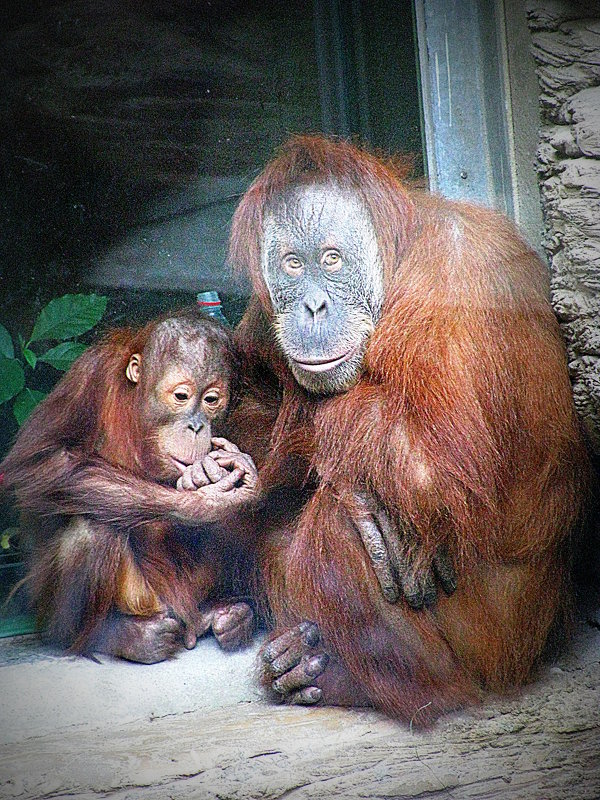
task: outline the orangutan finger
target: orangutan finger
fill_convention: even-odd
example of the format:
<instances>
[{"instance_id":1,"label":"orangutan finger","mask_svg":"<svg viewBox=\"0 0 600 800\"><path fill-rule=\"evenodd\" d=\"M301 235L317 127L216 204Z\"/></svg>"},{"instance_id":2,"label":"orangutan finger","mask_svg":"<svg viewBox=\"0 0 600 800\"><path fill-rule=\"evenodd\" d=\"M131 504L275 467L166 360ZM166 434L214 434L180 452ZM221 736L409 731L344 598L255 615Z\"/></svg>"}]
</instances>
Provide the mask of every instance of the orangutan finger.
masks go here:
<instances>
[{"instance_id":1,"label":"orangutan finger","mask_svg":"<svg viewBox=\"0 0 600 800\"><path fill-rule=\"evenodd\" d=\"M437 598L437 594L433 572L430 570L423 571L407 570L401 578L402 591L405 598L410 607L417 610L434 605Z\"/></svg>"},{"instance_id":2,"label":"orangutan finger","mask_svg":"<svg viewBox=\"0 0 600 800\"><path fill-rule=\"evenodd\" d=\"M196 646L197 640L196 632L189 627L187 627L184 636L184 645L186 649L191 650Z\"/></svg>"},{"instance_id":3,"label":"orangutan finger","mask_svg":"<svg viewBox=\"0 0 600 800\"><path fill-rule=\"evenodd\" d=\"M322 690L315 686L309 686L294 692L293 691L285 701L290 704L307 705L313 705L319 702L323 696Z\"/></svg>"},{"instance_id":4,"label":"orangutan finger","mask_svg":"<svg viewBox=\"0 0 600 800\"><path fill-rule=\"evenodd\" d=\"M216 483L222 479L225 475L226 471L209 456L207 454L202 461L202 468L211 483Z\"/></svg>"},{"instance_id":5,"label":"orangutan finger","mask_svg":"<svg viewBox=\"0 0 600 800\"><path fill-rule=\"evenodd\" d=\"M416 568L407 555L411 548L417 540L417 533L412 523L400 519L398 523L400 530L396 530L391 524L388 514L382 506L377 503L376 517L391 563L393 572L402 589L402 593L410 606L414 609L428 608L434 605L437 599L437 592L433 568Z\"/></svg>"},{"instance_id":6,"label":"orangutan finger","mask_svg":"<svg viewBox=\"0 0 600 800\"><path fill-rule=\"evenodd\" d=\"M304 641L306 645L313 647L317 644L320 638L319 627L314 623L306 620L276 637L263 648L262 655L263 662L271 662L281 656L296 642L300 643Z\"/></svg>"},{"instance_id":7,"label":"orangutan finger","mask_svg":"<svg viewBox=\"0 0 600 800\"><path fill-rule=\"evenodd\" d=\"M241 602L226 605L215 609L212 625L213 631L216 635L222 635L233 629L242 623L249 620L254 616L251 608L247 603Z\"/></svg>"},{"instance_id":8,"label":"orangutan finger","mask_svg":"<svg viewBox=\"0 0 600 800\"><path fill-rule=\"evenodd\" d=\"M221 450L219 451L214 451L209 454L209 457L222 467L237 467L248 472L256 472L256 468L252 459L248 455L239 452L235 453L231 453L226 451Z\"/></svg>"},{"instance_id":9,"label":"orangutan finger","mask_svg":"<svg viewBox=\"0 0 600 800\"><path fill-rule=\"evenodd\" d=\"M392 572L391 565L385 543L380 530L372 517L354 519L354 523L359 533L386 601L394 603L399 599L398 585Z\"/></svg>"},{"instance_id":10,"label":"orangutan finger","mask_svg":"<svg viewBox=\"0 0 600 800\"><path fill-rule=\"evenodd\" d=\"M212 446L232 453L240 452L239 448L234 444L228 440L223 437L212 437L211 442Z\"/></svg>"},{"instance_id":11,"label":"orangutan finger","mask_svg":"<svg viewBox=\"0 0 600 800\"><path fill-rule=\"evenodd\" d=\"M243 647L251 641L254 625L254 615L252 609L246 602L227 604L215 610L212 625L213 632L221 648L227 651Z\"/></svg>"},{"instance_id":12,"label":"orangutan finger","mask_svg":"<svg viewBox=\"0 0 600 800\"><path fill-rule=\"evenodd\" d=\"M407 535L409 526L403 524L400 531L391 525L389 516L384 508L377 502L374 515L381 532L387 554L390 561L391 569L396 581L396 585L402 584L403 578L410 569L410 564L406 556Z\"/></svg>"},{"instance_id":13,"label":"orangutan finger","mask_svg":"<svg viewBox=\"0 0 600 800\"><path fill-rule=\"evenodd\" d=\"M191 472L191 468L188 467L184 473L180 477L177 482L177 487L180 489L185 491L194 490L197 488L193 480Z\"/></svg>"},{"instance_id":14,"label":"orangutan finger","mask_svg":"<svg viewBox=\"0 0 600 800\"><path fill-rule=\"evenodd\" d=\"M294 690L310 686L318 676L322 673L327 665L329 658L324 652L313 656L304 655L298 665L275 680L272 684L272 688L279 694L287 695Z\"/></svg>"},{"instance_id":15,"label":"orangutan finger","mask_svg":"<svg viewBox=\"0 0 600 800\"><path fill-rule=\"evenodd\" d=\"M299 664L303 656L307 655L307 646L312 647L315 645L308 645L303 636L294 639L286 650L279 656L271 660L270 665L270 669L273 676L279 676L289 671Z\"/></svg>"},{"instance_id":16,"label":"orangutan finger","mask_svg":"<svg viewBox=\"0 0 600 800\"><path fill-rule=\"evenodd\" d=\"M239 481L243 478L244 472L239 469L234 469L233 471L224 475L217 483L213 484L216 487L222 492L227 492L234 488Z\"/></svg>"},{"instance_id":17,"label":"orangutan finger","mask_svg":"<svg viewBox=\"0 0 600 800\"><path fill-rule=\"evenodd\" d=\"M188 468L188 470L195 489L204 487L211 482L204 469L202 462L196 462Z\"/></svg>"},{"instance_id":18,"label":"orangutan finger","mask_svg":"<svg viewBox=\"0 0 600 800\"><path fill-rule=\"evenodd\" d=\"M444 591L447 595L451 595L457 588L457 576L451 559L446 549L440 546L433 560L433 566L438 579Z\"/></svg>"}]
</instances>

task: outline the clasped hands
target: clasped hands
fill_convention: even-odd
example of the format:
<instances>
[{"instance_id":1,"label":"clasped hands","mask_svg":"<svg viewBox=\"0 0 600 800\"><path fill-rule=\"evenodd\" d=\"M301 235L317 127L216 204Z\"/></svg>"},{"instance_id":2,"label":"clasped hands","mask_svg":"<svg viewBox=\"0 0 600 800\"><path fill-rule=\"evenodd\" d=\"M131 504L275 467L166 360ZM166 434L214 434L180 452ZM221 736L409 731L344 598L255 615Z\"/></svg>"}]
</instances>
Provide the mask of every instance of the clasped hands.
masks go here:
<instances>
[{"instance_id":1,"label":"clasped hands","mask_svg":"<svg viewBox=\"0 0 600 800\"><path fill-rule=\"evenodd\" d=\"M403 597L412 608L419 609L432 606L436 602L438 582L447 596L452 594L457 588L456 575L451 561L443 546L438 549L429 565L418 564L414 554L418 536L410 523L402 521L393 525L386 510L377 500L363 492L353 494L354 507L350 509L353 523L359 534L386 600L393 603ZM235 504L242 504L256 498L259 475L252 458L226 439L214 436L211 440L214 449L201 460L184 468L176 486L179 491L201 491L214 497L232 500L235 493Z\"/></svg>"},{"instance_id":2,"label":"clasped hands","mask_svg":"<svg viewBox=\"0 0 600 800\"><path fill-rule=\"evenodd\" d=\"M215 498L235 494L236 500L241 503L246 502L255 497L258 483L258 475L256 467L252 459L248 454L242 453L236 445L222 437L212 437L211 442L213 449L203 459L181 469L181 474L176 483L176 488L180 491L201 491L204 496L214 495Z\"/></svg>"}]
</instances>

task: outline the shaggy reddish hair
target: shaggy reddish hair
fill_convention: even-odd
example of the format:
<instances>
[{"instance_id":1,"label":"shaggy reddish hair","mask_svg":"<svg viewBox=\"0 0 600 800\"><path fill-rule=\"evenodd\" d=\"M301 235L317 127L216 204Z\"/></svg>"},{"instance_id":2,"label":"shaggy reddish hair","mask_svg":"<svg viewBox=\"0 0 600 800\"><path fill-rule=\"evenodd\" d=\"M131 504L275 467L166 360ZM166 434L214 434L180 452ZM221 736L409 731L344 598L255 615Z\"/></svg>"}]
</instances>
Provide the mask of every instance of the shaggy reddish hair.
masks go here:
<instances>
[{"instance_id":1,"label":"shaggy reddish hair","mask_svg":"<svg viewBox=\"0 0 600 800\"><path fill-rule=\"evenodd\" d=\"M306 136L293 138L250 187L234 216L230 260L251 277L255 295L236 337L249 362L247 394L236 420L240 444L261 462L265 486L318 487L297 516L266 531L261 544L262 572L277 634L303 617L318 622L340 677L335 686L324 676L324 700L336 703L365 695L376 706L408 720L422 705L421 722L478 698L482 687L499 690L522 683L543 649L550 631L570 605L568 542L572 532L578 528L590 483L589 465L572 402L563 344L549 301L546 269L508 220L489 210L408 190L396 168L347 143ZM328 398L311 396L296 383L271 329L272 311L261 271L260 247L265 210L287 189L308 182L355 189L372 217L384 266L385 298L382 316L368 344L361 381L347 392ZM353 493L366 490L384 506L399 531L398 545L411 564L428 565L439 546L447 546L457 568L459 587L455 595L440 598L436 608L415 613L403 603L386 604L350 517L357 514Z\"/></svg>"}]
</instances>

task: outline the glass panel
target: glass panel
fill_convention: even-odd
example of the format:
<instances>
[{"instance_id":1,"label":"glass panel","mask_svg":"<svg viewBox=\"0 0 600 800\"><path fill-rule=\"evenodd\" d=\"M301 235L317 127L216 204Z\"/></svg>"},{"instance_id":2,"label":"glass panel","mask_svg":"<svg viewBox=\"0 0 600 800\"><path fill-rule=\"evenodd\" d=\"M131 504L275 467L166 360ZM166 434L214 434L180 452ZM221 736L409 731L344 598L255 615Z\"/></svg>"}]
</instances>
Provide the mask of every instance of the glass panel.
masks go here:
<instances>
[{"instance_id":1,"label":"glass panel","mask_svg":"<svg viewBox=\"0 0 600 800\"><path fill-rule=\"evenodd\" d=\"M213 288L221 294L226 315L234 323L241 316L246 300L246 286L234 284L225 263L229 224L238 199L280 143L294 132L329 132L357 137L385 151L420 151L419 110L410 2L387 3L383 0L290 0L278 3L271 0L151 0L141 3L85 0L35 1L8 0L4 7L0 117L2 132L0 199L0 323L9 329L15 341L28 334L42 305L67 292L99 290L111 297L103 324L133 324L175 305L193 302L196 292ZM0 404L0 459L18 429L10 406ZM4 586L18 578L13 536L0 573ZM45 392L59 376L42 363L35 368ZM0 533L17 522L11 509L0 509Z\"/></svg>"}]
</instances>

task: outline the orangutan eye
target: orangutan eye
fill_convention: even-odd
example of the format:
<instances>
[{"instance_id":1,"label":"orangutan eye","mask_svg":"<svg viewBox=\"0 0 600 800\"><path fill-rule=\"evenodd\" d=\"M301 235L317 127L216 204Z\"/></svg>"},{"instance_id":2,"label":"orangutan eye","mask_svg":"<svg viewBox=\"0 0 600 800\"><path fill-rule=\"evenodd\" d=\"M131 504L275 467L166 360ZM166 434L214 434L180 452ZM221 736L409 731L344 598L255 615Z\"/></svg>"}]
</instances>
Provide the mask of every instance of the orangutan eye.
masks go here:
<instances>
[{"instance_id":1,"label":"orangutan eye","mask_svg":"<svg viewBox=\"0 0 600 800\"><path fill-rule=\"evenodd\" d=\"M210 407L214 407L218 405L221 398L218 392L214 391L211 391L206 393L203 398L203 402Z\"/></svg>"},{"instance_id":2,"label":"orangutan eye","mask_svg":"<svg viewBox=\"0 0 600 800\"><path fill-rule=\"evenodd\" d=\"M330 249L325 251L321 259L321 262L324 267L330 271L335 271L341 268L342 264L342 260L341 255L336 249Z\"/></svg>"},{"instance_id":3,"label":"orangutan eye","mask_svg":"<svg viewBox=\"0 0 600 800\"><path fill-rule=\"evenodd\" d=\"M183 390L177 390L174 394L175 399L180 402L184 402L188 400L189 398L189 394L187 391Z\"/></svg>"},{"instance_id":4,"label":"orangutan eye","mask_svg":"<svg viewBox=\"0 0 600 800\"><path fill-rule=\"evenodd\" d=\"M282 261L282 269L291 276L296 277L303 273L304 266L299 257L295 254L292 253L285 256Z\"/></svg>"}]
</instances>

